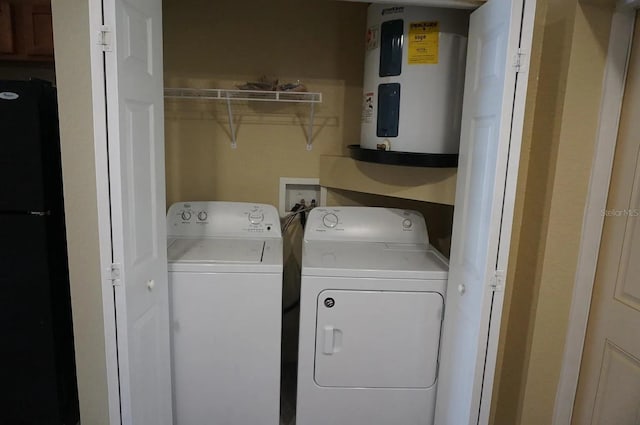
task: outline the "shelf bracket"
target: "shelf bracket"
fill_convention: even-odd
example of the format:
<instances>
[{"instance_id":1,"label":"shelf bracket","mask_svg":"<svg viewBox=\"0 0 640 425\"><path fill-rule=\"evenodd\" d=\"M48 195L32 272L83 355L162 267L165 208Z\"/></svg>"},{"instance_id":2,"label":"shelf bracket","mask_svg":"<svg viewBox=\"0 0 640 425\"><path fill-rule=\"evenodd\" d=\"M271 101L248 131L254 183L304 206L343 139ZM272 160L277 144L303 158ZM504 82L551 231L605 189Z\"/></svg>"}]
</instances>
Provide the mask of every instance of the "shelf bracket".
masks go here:
<instances>
[{"instance_id":1,"label":"shelf bracket","mask_svg":"<svg viewBox=\"0 0 640 425\"><path fill-rule=\"evenodd\" d=\"M237 149L236 132L234 122L233 112L231 102L231 98L227 95L226 99L227 103L228 115L230 131L232 141L231 145L232 149Z\"/></svg>"},{"instance_id":2,"label":"shelf bracket","mask_svg":"<svg viewBox=\"0 0 640 425\"><path fill-rule=\"evenodd\" d=\"M310 117L308 134L308 138L306 147L307 151L312 151L313 133L314 116L315 112L315 103L310 103Z\"/></svg>"}]
</instances>

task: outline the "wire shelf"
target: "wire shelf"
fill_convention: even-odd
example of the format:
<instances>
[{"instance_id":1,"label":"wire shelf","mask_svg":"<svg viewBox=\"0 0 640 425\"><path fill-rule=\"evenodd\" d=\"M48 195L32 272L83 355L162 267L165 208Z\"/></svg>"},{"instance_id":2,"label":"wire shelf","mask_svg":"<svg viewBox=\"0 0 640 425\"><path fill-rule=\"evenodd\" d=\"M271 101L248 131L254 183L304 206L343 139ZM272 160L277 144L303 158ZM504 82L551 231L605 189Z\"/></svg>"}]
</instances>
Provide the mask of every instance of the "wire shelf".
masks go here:
<instances>
[{"instance_id":1,"label":"wire shelf","mask_svg":"<svg viewBox=\"0 0 640 425\"><path fill-rule=\"evenodd\" d=\"M236 127L233 114L232 101L248 101L271 102L301 103L310 105L309 126L308 130L306 147L308 151L312 150L313 130L313 126L315 111L315 104L322 102L322 93L283 91L264 91L242 90L214 89L180 88L164 88L164 97L167 99L182 99L191 100L195 99L206 100L218 100L227 102L227 107L229 122L229 126L231 134L232 148L237 148L236 133Z\"/></svg>"},{"instance_id":2,"label":"wire shelf","mask_svg":"<svg viewBox=\"0 0 640 425\"><path fill-rule=\"evenodd\" d=\"M243 90L213 89L177 88L165 88L165 98L180 99L226 100L251 101L280 102L303 103L322 103L322 93L283 91L265 91Z\"/></svg>"}]
</instances>

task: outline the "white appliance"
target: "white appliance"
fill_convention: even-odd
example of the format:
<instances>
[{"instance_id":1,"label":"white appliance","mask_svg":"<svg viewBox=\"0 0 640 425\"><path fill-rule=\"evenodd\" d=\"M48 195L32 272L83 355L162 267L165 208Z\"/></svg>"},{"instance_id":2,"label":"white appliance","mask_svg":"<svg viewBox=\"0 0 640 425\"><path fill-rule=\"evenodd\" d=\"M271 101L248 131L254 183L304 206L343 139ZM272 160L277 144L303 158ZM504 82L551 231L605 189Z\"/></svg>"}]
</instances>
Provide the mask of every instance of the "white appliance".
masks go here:
<instances>
[{"instance_id":1,"label":"white appliance","mask_svg":"<svg viewBox=\"0 0 640 425\"><path fill-rule=\"evenodd\" d=\"M303 247L297 401L297 425L347 424L352 425L427 425L433 423L438 366L438 354L448 268L446 259L430 246L424 218L418 212L392 209L357 207L315 208L310 214L307 222Z\"/></svg>"},{"instance_id":2,"label":"white appliance","mask_svg":"<svg viewBox=\"0 0 640 425\"><path fill-rule=\"evenodd\" d=\"M368 24L366 44L361 139L361 147L367 149L379 149L403 152L443 154L457 154L459 148L469 12L464 10L373 4L368 8Z\"/></svg>"},{"instance_id":3,"label":"white appliance","mask_svg":"<svg viewBox=\"0 0 640 425\"><path fill-rule=\"evenodd\" d=\"M252 424L279 425L282 273L282 241L278 212L273 206L247 203L213 202L188 202L171 205L167 215L168 259L170 298L172 367L174 396L174 424L179 425L198 425L209 424L242 425Z\"/></svg>"}]
</instances>

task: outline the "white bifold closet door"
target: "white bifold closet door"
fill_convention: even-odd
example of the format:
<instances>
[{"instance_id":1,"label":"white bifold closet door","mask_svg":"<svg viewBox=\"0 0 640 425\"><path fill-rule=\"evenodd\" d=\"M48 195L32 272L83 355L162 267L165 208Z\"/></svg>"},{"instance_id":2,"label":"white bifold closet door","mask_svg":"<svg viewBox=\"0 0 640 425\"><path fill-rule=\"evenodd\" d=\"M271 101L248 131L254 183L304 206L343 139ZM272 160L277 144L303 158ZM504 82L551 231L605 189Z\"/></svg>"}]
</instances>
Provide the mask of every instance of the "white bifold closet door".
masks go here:
<instances>
[{"instance_id":1,"label":"white bifold closet door","mask_svg":"<svg viewBox=\"0 0 640 425\"><path fill-rule=\"evenodd\" d=\"M110 51L105 52L108 145L113 261L121 272L115 286L119 381L122 425L173 424L171 386L167 263L166 254L163 76L162 41L162 0L103 0L104 23L110 29Z\"/></svg>"},{"instance_id":2,"label":"white bifold closet door","mask_svg":"<svg viewBox=\"0 0 640 425\"><path fill-rule=\"evenodd\" d=\"M515 105L524 106L524 95L516 100L516 86L518 71L515 61L520 45L524 0L490 0L471 13L469 33L460 149L450 263L450 272L446 300L435 423L439 425L475 425L481 422L481 404L490 403L497 343L497 334L490 339L490 326L495 326L502 308L502 291L495 284L502 272L498 259L502 237L509 241L512 216L503 215L509 158L512 142L520 146L521 134L511 133ZM504 222L508 222L507 231L504 235Z\"/></svg>"}]
</instances>

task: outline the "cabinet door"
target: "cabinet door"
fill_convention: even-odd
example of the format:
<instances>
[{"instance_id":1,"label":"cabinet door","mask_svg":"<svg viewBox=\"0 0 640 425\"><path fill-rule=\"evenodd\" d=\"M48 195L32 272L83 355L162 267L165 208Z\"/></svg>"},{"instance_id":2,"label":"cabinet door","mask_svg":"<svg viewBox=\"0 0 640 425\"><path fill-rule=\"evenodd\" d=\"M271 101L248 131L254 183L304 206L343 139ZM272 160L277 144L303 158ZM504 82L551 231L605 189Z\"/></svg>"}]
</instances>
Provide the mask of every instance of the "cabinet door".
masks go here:
<instances>
[{"instance_id":1,"label":"cabinet door","mask_svg":"<svg viewBox=\"0 0 640 425\"><path fill-rule=\"evenodd\" d=\"M39 3L41 4L30 4L22 6L23 25L21 30L23 34L25 45L25 52L27 56L53 56L54 49L53 44L52 17L51 8L50 4Z\"/></svg>"},{"instance_id":2,"label":"cabinet door","mask_svg":"<svg viewBox=\"0 0 640 425\"><path fill-rule=\"evenodd\" d=\"M11 5L7 2L0 2L0 54L9 54L14 52L14 41L12 20L11 9Z\"/></svg>"}]
</instances>

